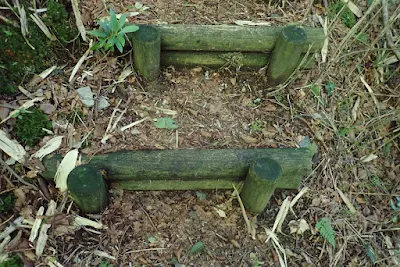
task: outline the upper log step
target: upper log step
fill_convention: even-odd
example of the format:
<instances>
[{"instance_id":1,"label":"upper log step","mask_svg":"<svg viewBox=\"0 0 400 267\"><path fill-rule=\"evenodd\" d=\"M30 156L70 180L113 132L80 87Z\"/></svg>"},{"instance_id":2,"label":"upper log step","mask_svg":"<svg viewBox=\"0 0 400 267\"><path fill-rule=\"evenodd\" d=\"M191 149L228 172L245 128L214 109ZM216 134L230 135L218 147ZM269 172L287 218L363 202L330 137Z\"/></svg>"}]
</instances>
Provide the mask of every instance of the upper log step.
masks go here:
<instances>
[{"instance_id":1,"label":"upper log step","mask_svg":"<svg viewBox=\"0 0 400 267\"><path fill-rule=\"evenodd\" d=\"M220 51L253 52L268 52L272 51L281 32L284 27L250 26L220 25L191 25L174 24L170 25L151 25L159 31L161 38L161 50L190 51ZM302 46L301 50L304 54L308 51L311 53L317 52L322 49L325 38L325 36L322 28L302 27L307 35L307 39Z\"/></svg>"}]
</instances>

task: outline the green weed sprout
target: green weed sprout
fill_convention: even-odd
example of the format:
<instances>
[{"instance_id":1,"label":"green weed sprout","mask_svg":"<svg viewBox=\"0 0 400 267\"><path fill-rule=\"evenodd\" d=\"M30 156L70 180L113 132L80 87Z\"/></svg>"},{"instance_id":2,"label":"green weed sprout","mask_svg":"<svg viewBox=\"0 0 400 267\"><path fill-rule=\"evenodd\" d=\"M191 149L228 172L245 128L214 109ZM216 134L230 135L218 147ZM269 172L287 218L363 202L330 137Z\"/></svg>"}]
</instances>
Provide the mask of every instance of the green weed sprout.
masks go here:
<instances>
[{"instance_id":1,"label":"green weed sprout","mask_svg":"<svg viewBox=\"0 0 400 267\"><path fill-rule=\"evenodd\" d=\"M125 25L126 15L122 14L118 20L116 13L112 10L110 10L110 21L106 18L102 21L98 21L99 29L97 30L88 31L89 34L97 38L100 41L94 45L93 44L92 50L98 50L102 48L106 51L114 52L114 45L122 54L125 43L125 34L135 32L139 30L139 26L135 25Z\"/></svg>"}]
</instances>

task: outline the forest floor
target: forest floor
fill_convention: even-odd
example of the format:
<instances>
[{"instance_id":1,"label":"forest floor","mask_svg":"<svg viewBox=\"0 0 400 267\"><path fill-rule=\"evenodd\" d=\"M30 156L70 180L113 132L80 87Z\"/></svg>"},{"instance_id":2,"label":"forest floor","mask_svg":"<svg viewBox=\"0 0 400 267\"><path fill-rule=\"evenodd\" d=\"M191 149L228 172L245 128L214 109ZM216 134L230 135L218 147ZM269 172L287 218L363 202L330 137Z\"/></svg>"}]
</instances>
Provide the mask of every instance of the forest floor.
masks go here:
<instances>
[{"instance_id":1,"label":"forest floor","mask_svg":"<svg viewBox=\"0 0 400 267\"><path fill-rule=\"evenodd\" d=\"M353 1L349 16L334 15L324 3L303 0L272 3L265 1L191 0L187 1L145 0L140 3L150 8L128 19L133 23L216 24L233 24L238 20L270 22L273 27L294 24L326 28L328 46L316 56L315 69L297 72L286 86L270 87L263 71L246 72L235 68L208 69L200 66L190 69L163 68L156 88L146 91L146 84L134 71L128 50L120 56L90 52L72 82L67 81L74 67L87 48L71 50L76 60L71 59L61 72L37 83L30 92L34 93L40 89L44 98L35 104L47 112L53 124L53 134L45 137L36 147L25 148L30 156L54 136L64 136L62 144L57 153L65 154L86 139L79 151L85 154L98 154L130 149L245 148L269 148L298 147L301 140L309 136L318 146L312 173L302 180L302 188L307 190L283 221L281 232L275 232L280 248L267 236L285 199L293 199L299 191L287 190L276 191L264 213L257 216L254 235L249 234L244 216L233 190L187 191L153 191L129 192L112 186L110 206L100 215L82 215L70 199L60 194L53 184L44 181L28 168L0 166L0 193L3 197L11 191L16 198L12 209L0 216L0 257L19 255L27 266L319 266L400 266L400 89L399 60L389 46L386 32L390 32L395 45L400 46L399 1ZM107 15L107 10L112 9L117 13L136 12L132 1L117 1L81 0L80 7L83 23L87 29L96 28L96 20ZM32 225L37 218L45 218L50 227L42 256L36 257L37 241L29 242ZM106 98L110 106L102 110L84 107L75 90L89 85L96 97ZM0 119L6 118L11 110L30 98L21 93L14 98L3 99L0 109ZM323 218L333 229L334 245L322 236L316 226ZM167 117L175 120L179 129L159 129L152 119ZM99 223L96 229L90 226L77 226L73 220L79 214ZM37 215L40 207L48 208L50 199L56 201L57 211L54 216ZM0 126L13 139L13 117ZM147 117L152 118L122 132L121 127ZM111 120L121 116L113 132L105 132ZM384 28L382 3L388 5L389 17ZM13 221L18 227L9 235L3 234ZM105 143L100 142L106 134L112 135ZM66 120L66 114L72 114L72 122ZM122 80L121 73L132 73ZM20 184L22 177L29 185ZM354 22L347 20L354 15ZM23 215L24 221L17 221Z\"/></svg>"}]
</instances>

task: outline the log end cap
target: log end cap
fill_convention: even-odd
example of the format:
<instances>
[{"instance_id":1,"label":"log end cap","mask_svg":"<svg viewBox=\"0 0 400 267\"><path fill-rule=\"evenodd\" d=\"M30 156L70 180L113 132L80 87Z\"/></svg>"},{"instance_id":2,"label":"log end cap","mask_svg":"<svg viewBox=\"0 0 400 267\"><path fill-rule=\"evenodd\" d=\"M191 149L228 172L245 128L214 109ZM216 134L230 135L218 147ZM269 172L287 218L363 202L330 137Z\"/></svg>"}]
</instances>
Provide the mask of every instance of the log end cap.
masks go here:
<instances>
[{"instance_id":1,"label":"log end cap","mask_svg":"<svg viewBox=\"0 0 400 267\"><path fill-rule=\"evenodd\" d=\"M85 195L89 194L91 195L95 192L97 192L100 188L104 186L103 177L101 171L97 168L86 164L75 167L69 174L67 181L67 185L69 190L75 194L80 195Z\"/></svg>"},{"instance_id":2,"label":"log end cap","mask_svg":"<svg viewBox=\"0 0 400 267\"><path fill-rule=\"evenodd\" d=\"M255 173L261 180L275 181L281 177L282 175L282 169L279 163L276 161L270 158L261 158L254 161L252 166L254 174Z\"/></svg>"},{"instance_id":3,"label":"log end cap","mask_svg":"<svg viewBox=\"0 0 400 267\"><path fill-rule=\"evenodd\" d=\"M155 28L149 25L142 25L138 26L140 27L138 31L137 31L132 34L135 38L136 39L145 42L159 42L160 40L160 36L159 31Z\"/></svg>"},{"instance_id":4,"label":"log end cap","mask_svg":"<svg viewBox=\"0 0 400 267\"><path fill-rule=\"evenodd\" d=\"M307 39L307 35L304 29L293 25L285 27L282 31L283 35L287 41L294 43L298 43L299 44L304 43Z\"/></svg>"}]
</instances>

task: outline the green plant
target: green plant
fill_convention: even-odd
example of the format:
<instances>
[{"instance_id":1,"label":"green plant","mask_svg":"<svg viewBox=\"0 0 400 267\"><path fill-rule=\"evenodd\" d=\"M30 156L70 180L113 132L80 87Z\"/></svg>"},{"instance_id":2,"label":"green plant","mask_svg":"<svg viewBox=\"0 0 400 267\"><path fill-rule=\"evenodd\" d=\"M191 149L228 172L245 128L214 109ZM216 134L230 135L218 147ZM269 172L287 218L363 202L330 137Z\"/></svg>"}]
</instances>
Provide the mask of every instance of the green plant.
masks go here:
<instances>
[{"instance_id":1,"label":"green plant","mask_svg":"<svg viewBox=\"0 0 400 267\"><path fill-rule=\"evenodd\" d=\"M329 81L325 86L325 90L327 91L327 95L330 96L332 95L334 90L335 90L335 84L333 82Z\"/></svg>"},{"instance_id":2,"label":"green plant","mask_svg":"<svg viewBox=\"0 0 400 267\"><path fill-rule=\"evenodd\" d=\"M0 213L4 214L7 213L11 209L15 202L16 198L13 192L9 192L2 195L0 195Z\"/></svg>"},{"instance_id":3,"label":"green plant","mask_svg":"<svg viewBox=\"0 0 400 267\"><path fill-rule=\"evenodd\" d=\"M394 198L397 200L393 201L393 199L390 199L390 204L391 208L395 211L396 215L392 218L393 223L398 223L399 219L398 219L400 215L400 196L399 198L398 196Z\"/></svg>"},{"instance_id":4,"label":"green plant","mask_svg":"<svg viewBox=\"0 0 400 267\"><path fill-rule=\"evenodd\" d=\"M376 259L375 260L375 255L371 246L369 245L371 244L364 244L364 246L363 246L366 253L368 257L371 261L373 263L375 263Z\"/></svg>"},{"instance_id":5,"label":"green plant","mask_svg":"<svg viewBox=\"0 0 400 267\"><path fill-rule=\"evenodd\" d=\"M205 248L205 247L202 241L199 241L195 243L191 248L188 254L191 255L197 254L202 252Z\"/></svg>"},{"instance_id":6,"label":"green plant","mask_svg":"<svg viewBox=\"0 0 400 267\"><path fill-rule=\"evenodd\" d=\"M329 14L330 18L332 18L337 14L340 12L340 18L342 23L349 28L352 28L356 23L356 18L352 11L346 6L345 8L346 3L345 3L341 1L336 1L330 6L330 10Z\"/></svg>"},{"instance_id":7,"label":"green plant","mask_svg":"<svg viewBox=\"0 0 400 267\"><path fill-rule=\"evenodd\" d=\"M102 21L98 21L100 28L96 30L89 31L88 33L96 37L100 41L94 45L93 44L92 50L98 50L102 48L106 51L114 52L114 45L122 54L123 48L125 45L125 34L135 32L139 30L139 26L135 25L129 25L125 26L126 15L122 14L118 20L116 13L112 10L110 10L110 21L106 18Z\"/></svg>"},{"instance_id":8,"label":"green plant","mask_svg":"<svg viewBox=\"0 0 400 267\"><path fill-rule=\"evenodd\" d=\"M258 133L262 132L263 128L264 130L264 125L262 121L258 119L257 119L251 123L250 127L252 132Z\"/></svg>"},{"instance_id":9,"label":"green plant","mask_svg":"<svg viewBox=\"0 0 400 267\"><path fill-rule=\"evenodd\" d=\"M113 267L113 264L112 264L107 261L106 262L102 262L97 266L100 267Z\"/></svg>"},{"instance_id":10,"label":"green plant","mask_svg":"<svg viewBox=\"0 0 400 267\"><path fill-rule=\"evenodd\" d=\"M175 120L167 117L165 118L157 118L155 123L155 127L162 129L177 129L178 127Z\"/></svg>"},{"instance_id":11,"label":"green plant","mask_svg":"<svg viewBox=\"0 0 400 267\"><path fill-rule=\"evenodd\" d=\"M13 255L4 261L0 263L0 267L22 267L24 266L23 262L19 256L17 255Z\"/></svg>"},{"instance_id":12,"label":"green plant","mask_svg":"<svg viewBox=\"0 0 400 267\"><path fill-rule=\"evenodd\" d=\"M75 125L78 121L78 123L84 119L85 117L85 116L82 110L74 108L67 116L66 118L70 124Z\"/></svg>"},{"instance_id":13,"label":"green plant","mask_svg":"<svg viewBox=\"0 0 400 267\"><path fill-rule=\"evenodd\" d=\"M149 8L148 6L145 6L141 3L140 2L136 2L135 5L132 5L128 6L128 9L131 10L136 11L136 12L145 14Z\"/></svg>"},{"instance_id":14,"label":"green plant","mask_svg":"<svg viewBox=\"0 0 400 267\"><path fill-rule=\"evenodd\" d=\"M334 232L329 219L327 218L321 218L317 223L315 227L320 231L321 236L323 236L333 247L334 248L336 247L335 236Z\"/></svg>"},{"instance_id":15,"label":"green plant","mask_svg":"<svg viewBox=\"0 0 400 267\"><path fill-rule=\"evenodd\" d=\"M46 136L48 134L43 129L52 129L52 124L45 113L37 108L30 108L23 113L19 113L16 120L15 129L16 135L20 141L27 145L31 147L35 145L40 141L42 137Z\"/></svg>"}]
</instances>

